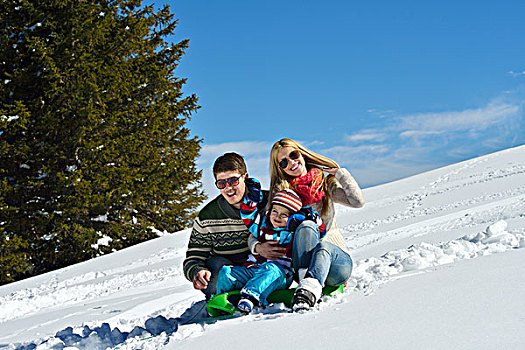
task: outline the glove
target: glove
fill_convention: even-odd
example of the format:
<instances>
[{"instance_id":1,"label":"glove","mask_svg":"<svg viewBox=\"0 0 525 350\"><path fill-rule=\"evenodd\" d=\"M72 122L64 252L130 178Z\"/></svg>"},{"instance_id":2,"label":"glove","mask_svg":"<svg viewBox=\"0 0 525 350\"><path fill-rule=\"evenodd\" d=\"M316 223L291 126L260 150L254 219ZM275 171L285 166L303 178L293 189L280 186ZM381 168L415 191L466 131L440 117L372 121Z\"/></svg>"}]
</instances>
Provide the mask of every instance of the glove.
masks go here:
<instances>
[{"instance_id":1,"label":"glove","mask_svg":"<svg viewBox=\"0 0 525 350\"><path fill-rule=\"evenodd\" d=\"M316 222L317 222L318 214L312 210L314 209L310 207L303 207L298 211L290 216L287 222L287 230L291 232L294 232L301 223L305 220L310 220Z\"/></svg>"},{"instance_id":2,"label":"glove","mask_svg":"<svg viewBox=\"0 0 525 350\"><path fill-rule=\"evenodd\" d=\"M305 217L305 220L310 220L315 221L317 216L317 213L312 209L314 208L307 206L309 207L304 207L300 209L297 213L299 213Z\"/></svg>"},{"instance_id":3,"label":"glove","mask_svg":"<svg viewBox=\"0 0 525 350\"><path fill-rule=\"evenodd\" d=\"M252 202L259 203L262 199L261 185L259 181L260 180L258 180L254 178L249 178L245 180L247 191L247 196Z\"/></svg>"},{"instance_id":4,"label":"glove","mask_svg":"<svg viewBox=\"0 0 525 350\"><path fill-rule=\"evenodd\" d=\"M287 231L291 232L295 232L295 231L300 224L305 220L305 216L301 213L300 212L296 212L290 216L287 222Z\"/></svg>"}]
</instances>

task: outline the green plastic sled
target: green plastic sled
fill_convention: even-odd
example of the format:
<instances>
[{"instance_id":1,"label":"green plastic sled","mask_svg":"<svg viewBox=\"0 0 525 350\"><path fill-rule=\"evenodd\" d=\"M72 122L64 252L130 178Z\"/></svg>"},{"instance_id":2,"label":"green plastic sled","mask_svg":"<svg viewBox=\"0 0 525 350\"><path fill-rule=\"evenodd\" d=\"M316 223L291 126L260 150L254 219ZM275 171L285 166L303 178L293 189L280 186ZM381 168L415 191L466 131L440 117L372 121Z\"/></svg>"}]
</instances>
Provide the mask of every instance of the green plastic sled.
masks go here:
<instances>
[{"instance_id":1,"label":"green plastic sled","mask_svg":"<svg viewBox=\"0 0 525 350\"><path fill-rule=\"evenodd\" d=\"M240 291L236 290L217 295L208 301L206 308L208 314L212 317L216 317L233 314L238 310L236 306L240 298ZM277 290L271 293L267 298L268 304L277 303L284 303L287 307L291 307L295 288ZM343 293L344 289L344 284L337 287L329 286L324 287L322 291L322 295L332 296L339 293Z\"/></svg>"}]
</instances>

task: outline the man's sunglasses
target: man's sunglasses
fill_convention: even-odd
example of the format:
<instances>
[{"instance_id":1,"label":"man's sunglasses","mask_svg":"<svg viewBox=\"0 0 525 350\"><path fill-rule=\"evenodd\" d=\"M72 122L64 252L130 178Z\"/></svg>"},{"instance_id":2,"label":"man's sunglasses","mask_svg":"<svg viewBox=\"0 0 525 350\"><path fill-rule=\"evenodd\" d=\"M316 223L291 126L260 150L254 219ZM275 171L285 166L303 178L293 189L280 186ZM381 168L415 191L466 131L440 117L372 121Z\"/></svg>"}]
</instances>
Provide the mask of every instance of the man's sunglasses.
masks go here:
<instances>
[{"instance_id":1,"label":"man's sunglasses","mask_svg":"<svg viewBox=\"0 0 525 350\"><path fill-rule=\"evenodd\" d=\"M288 158L291 160L295 160L299 158L301 155L301 154L298 149L293 151L289 153L288 157L283 158L278 164L280 168L284 170L285 169L288 167L289 163Z\"/></svg>"},{"instance_id":2,"label":"man's sunglasses","mask_svg":"<svg viewBox=\"0 0 525 350\"><path fill-rule=\"evenodd\" d=\"M218 189L224 189L228 183L231 186L235 186L239 184L240 179L243 175L236 177L231 177L226 179L222 179L216 180L215 184Z\"/></svg>"}]
</instances>

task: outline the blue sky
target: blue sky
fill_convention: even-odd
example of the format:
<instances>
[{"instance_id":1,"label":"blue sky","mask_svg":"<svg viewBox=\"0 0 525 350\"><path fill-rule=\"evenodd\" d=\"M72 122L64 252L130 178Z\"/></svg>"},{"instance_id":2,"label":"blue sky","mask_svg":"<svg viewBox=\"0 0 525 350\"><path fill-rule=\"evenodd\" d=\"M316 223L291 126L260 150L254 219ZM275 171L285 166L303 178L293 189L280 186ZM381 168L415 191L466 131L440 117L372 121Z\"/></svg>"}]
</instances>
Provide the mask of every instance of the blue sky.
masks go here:
<instances>
[{"instance_id":1,"label":"blue sky","mask_svg":"<svg viewBox=\"0 0 525 350\"><path fill-rule=\"evenodd\" d=\"M525 143L525 5L524 1L341 1L238 1L166 0L154 2L158 5L168 4L179 19L179 26L173 40L190 39L190 46L178 69L178 75L189 79L183 91L199 95L201 108L189 125L193 134L204 139L199 165L204 171L204 188L212 198L219 192L212 187L211 164L215 158L227 151L236 151L246 157L250 175L260 178L268 186L268 156L271 145L282 137L294 138L315 151L332 158L351 172L363 187L379 184L478 156Z\"/></svg>"}]
</instances>

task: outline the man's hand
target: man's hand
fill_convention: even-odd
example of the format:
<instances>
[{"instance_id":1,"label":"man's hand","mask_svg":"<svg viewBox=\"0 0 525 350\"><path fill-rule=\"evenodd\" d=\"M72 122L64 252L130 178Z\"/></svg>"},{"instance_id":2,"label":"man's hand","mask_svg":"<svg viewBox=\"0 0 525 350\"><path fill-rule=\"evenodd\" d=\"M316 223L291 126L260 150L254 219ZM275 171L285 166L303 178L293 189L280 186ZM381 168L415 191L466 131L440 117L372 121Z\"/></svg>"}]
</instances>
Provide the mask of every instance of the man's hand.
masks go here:
<instances>
[{"instance_id":1,"label":"man's hand","mask_svg":"<svg viewBox=\"0 0 525 350\"><path fill-rule=\"evenodd\" d=\"M276 241L269 241L262 243L258 243L255 247L255 252L258 254L262 255L264 258L272 260L280 258L285 254L286 248L279 247L275 246L279 243Z\"/></svg>"},{"instance_id":2,"label":"man's hand","mask_svg":"<svg viewBox=\"0 0 525 350\"><path fill-rule=\"evenodd\" d=\"M195 289L200 290L207 288L209 282L211 278L211 272L207 270L199 270L195 275L193 281L193 285Z\"/></svg>"}]
</instances>

